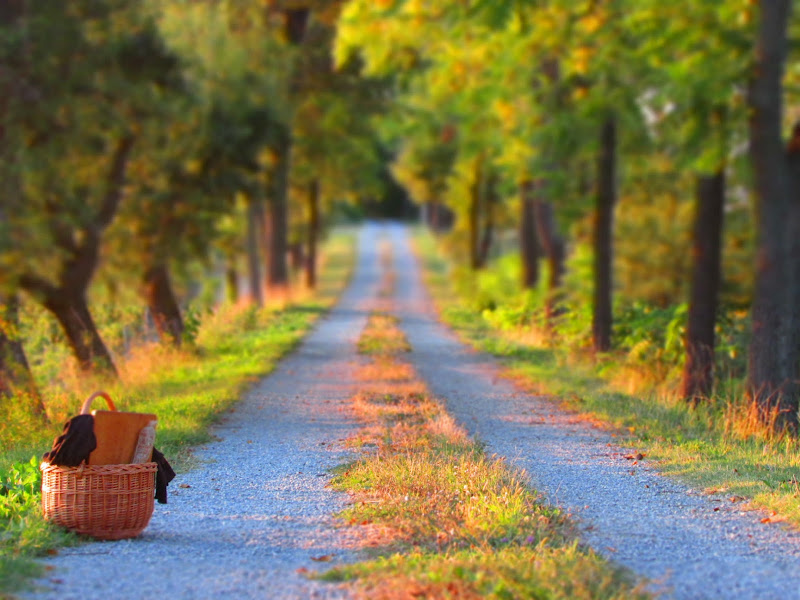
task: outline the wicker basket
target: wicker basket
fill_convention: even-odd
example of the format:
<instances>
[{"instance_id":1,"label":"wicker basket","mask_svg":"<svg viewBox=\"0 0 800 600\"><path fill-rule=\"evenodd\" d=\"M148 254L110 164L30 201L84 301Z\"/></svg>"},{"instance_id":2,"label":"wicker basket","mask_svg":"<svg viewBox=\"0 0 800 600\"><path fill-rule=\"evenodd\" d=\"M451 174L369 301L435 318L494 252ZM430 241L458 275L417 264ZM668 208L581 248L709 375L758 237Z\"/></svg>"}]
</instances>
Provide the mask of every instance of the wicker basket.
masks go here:
<instances>
[{"instance_id":1,"label":"wicker basket","mask_svg":"<svg viewBox=\"0 0 800 600\"><path fill-rule=\"evenodd\" d=\"M45 519L78 533L88 535L99 539L114 540L134 537L140 534L148 524L154 509L154 494L157 466L155 462L133 464L58 466L45 462L41 464L42 476L42 506ZM102 393L113 410L113 403ZM94 394L83 407L88 406Z\"/></svg>"},{"instance_id":2,"label":"wicker basket","mask_svg":"<svg viewBox=\"0 0 800 600\"><path fill-rule=\"evenodd\" d=\"M48 520L76 532L97 538L110 540L134 537L140 534L148 524L154 509L154 488L157 463L151 463L68 467L42 463L42 501L44 516Z\"/></svg>"}]
</instances>

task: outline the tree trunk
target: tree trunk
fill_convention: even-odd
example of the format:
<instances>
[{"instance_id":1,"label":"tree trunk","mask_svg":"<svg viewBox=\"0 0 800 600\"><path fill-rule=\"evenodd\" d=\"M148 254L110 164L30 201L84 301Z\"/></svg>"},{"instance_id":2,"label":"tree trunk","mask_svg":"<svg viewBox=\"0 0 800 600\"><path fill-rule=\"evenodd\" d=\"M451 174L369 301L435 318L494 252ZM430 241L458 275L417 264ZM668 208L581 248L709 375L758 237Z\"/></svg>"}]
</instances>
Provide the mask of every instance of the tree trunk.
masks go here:
<instances>
[{"instance_id":1,"label":"tree trunk","mask_svg":"<svg viewBox=\"0 0 800 600\"><path fill-rule=\"evenodd\" d=\"M484 196L485 200L483 208L484 218L483 231L478 252L479 268L483 269L487 266L494 235L495 217L495 208L498 201L496 185L497 185L496 175L492 174L488 178L484 192Z\"/></svg>"},{"instance_id":2,"label":"tree trunk","mask_svg":"<svg viewBox=\"0 0 800 600\"><path fill-rule=\"evenodd\" d=\"M794 368L794 382L800 381L800 309L800 248L800 122L795 125L792 138L787 149L787 159L789 172L790 190L787 224L787 259L789 270L787 281L787 290L789 294L789 339L787 347L787 363Z\"/></svg>"},{"instance_id":3,"label":"tree trunk","mask_svg":"<svg viewBox=\"0 0 800 600\"><path fill-rule=\"evenodd\" d=\"M684 365L681 396L693 404L710 397L714 382L715 329L721 273L721 242L724 214L725 188L725 173L722 169L713 175L698 177L695 200L695 211L692 250L693 262L687 331L685 340L686 358Z\"/></svg>"},{"instance_id":4,"label":"tree trunk","mask_svg":"<svg viewBox=\"0 0 800 600\"><path fill-rule=\"evenodd\" d=\"M44 304L47 309L51 311L61 325L71 349L78 362L79 368L85 372L105 372L116 378L118 374L110 354L101 338L89 311L85 297L81 294L72 295L60 294L55 297L48 298Z\"/></svg>"},{"instance_id":5,"label":"tree trunk","mask_svg":"<svg viewBox=\"0 0 800 600\"><path fill-rule=\"evenodd\" d=\"M473 182L470 187L469 196L470 201L468 219L468 238L470 258L470 266L473 271L478 270L482 268L479 251L480 229L481 200L483 179L482 166L482 159L478 159L476 162L473 175Z\"/></svg>"},{"instance_id":6,"label":"tree trunk","mask_svg":"<svg viewBox=\"0 0 800 600\"><path fill-rule=\"evenodd\" d=\"M135 138L130 135L119 139L112 155L109 171L106 177L106 191L98 210L80 229L78 239L70 233L66 234L59 226L59 219L52 217L50 222L56 244L65 255L59 272L57 285L52 285L48 280L31 273L23 273L19 278L19 286L54 314L64 330L71 348L82 370L100 372L119 378L110 354L100 336L90 314L86 300L86 294L97 267L102 233L109 225L116 214L122 198L128 162Z\"/></svg>"},{"instance_id":7,"label":"tree trunk","mask_svg":"<svg viewBox=\"0 0 800 600\"><path fill-rule=\"evenodd\" d=\"M308 201L309 217L307 236L307 253L305 265L305 280L306 286L310 289L315 289L317 281L317 244L319 237L319 230L320 226L319 217L319 181L316 179L309 184L307 200Z\"/></svg>"},{"instance_id":8,"label":"tree trunk","mask_svg":"<svg viewBox=\"0 0 800 600\"><path fill-rule=\"evenodd\" d=\"M144 293L147 305L161 340L163 342L169 339L174 347L180 347L184 331L184 324L178 304L175 298L170 279L168 267L165 263L157 263L150 266L146 271L144 277Z\"/></svg>"},{"instance_id":9,"label":"tree trunk","mask_svg":"<svg viewBox=\"0 0 800 600\"><path fill-rule=\"evenodd\" d=\"M544 250L548 265L548 296L546 300L545 311L546 317L549 319L557 315L559 311L558 306L562 280L564 271L565 245L563 238L558 233L552 203L537 199L534 203L535 220L538 236Z\"/></svg>"},{"instance_id":10,"label":"tree trunk","mask_svg":"<svg viewBox=\"0 0 800 600\"><path fill-rule=\"evenodd\" d=\"M12 398L19 395L23 397L35 415L42 416L46 415L44 405L32 375L22 343L14 330L18 324L18 302L15 296L4 300L0 297L0 397Z\"/></svg>"},{"instance_id":11,"label":"tree trunk","mask_svg":"<svg viewBox=\"0 0 800 600\"><path fill-rule=\"evenodd\" d=\"M259 240L261 239L261 233L265 228L263 206L258 200L252 198L248 198L247 211L247 245L248 267L250 294L252 300L258 306L263 306L264 302L263 291L263 284L261 270L261 256Z\"/></svg>"},{"instance_id":12,"label":"tree trunk","mask_svg":"<svg viewBox=\"0 0 800 600\"><path fill-rule=\"evenodd\" d=\"M279 290L289 288L289 273L287 261L288 241L288 186L290 165L291 143L289 127L282 129L275 150L277 160L271 173L267 215L269 247L267 261L267 285L269 290Z\"/></svg>"},{"instance_id":13,"label":"tree trunk","mask_svg":"<svg viewBox=\"0 0 800 600\"><path fill-rule=\"evenodd\" d=\"M236 260L233 256L227 258L227 263L225 269L225 292L228 302L232 303L232 304L237 302L239 298L239 274L236 265Z\"/></svg>"},{"instance_id":14,"label":"tree trunk","mask_svg":"<svg viewBox=\"0 0 800 600\"><path fill-rule=\"evenodd\" d=\"M613 281L613 218L617 195L616 180L617 173L616 164L616 124L614 115L608 117L602 126L598 162L596 204L593 227L594 243L593 337L593 347L595 352L607 352L611 347L611 339L613 319L612 305Z\"/></svg>"},{"instance_id":15,"label":"tree trunk","mask_svg":"<svg viewBox=\"0 0 800 600\"><path fill-rule=\"evenodd\" d=\"M754 73L750 90L750 157L753 168L757 223L757 255L755 293L752 309L752 334L749 348L747 390L764 424L771 424L778 430L788 429L793 431L797 429L796 365L790 364L791 326L791 293L787 290L786 279L791 273L786 254L789 244L786 238L789 201L789 177L781 137L783 112L782 99L782 80L788 47L787 34L791 0L761 0Z\"/></svg>"},{"instance_id":16,"label":"tree trunk","mask_svg":"<svg viewBox=\"0 0 800 600\"><path fill-rule=\"evenodd\" d=\"M533 182L527 181L521 184L520 189L521 212L520 217L520 248L522 267L522 286L527 289L533 289L538 285L539 273L538 261L539 255L539 243L536 230L533 191Z\"/></svg>"}]
</instances>

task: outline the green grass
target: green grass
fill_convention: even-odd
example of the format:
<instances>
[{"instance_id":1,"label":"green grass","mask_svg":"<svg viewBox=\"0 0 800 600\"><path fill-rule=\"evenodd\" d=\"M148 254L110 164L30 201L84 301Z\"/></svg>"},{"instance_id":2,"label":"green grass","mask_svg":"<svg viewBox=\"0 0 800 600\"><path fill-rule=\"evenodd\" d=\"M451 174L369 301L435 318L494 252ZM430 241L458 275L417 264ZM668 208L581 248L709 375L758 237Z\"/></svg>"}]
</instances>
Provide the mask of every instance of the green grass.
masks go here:
<instances>
[{"instance_id":1,"label":"green grass","mask_svg":"<svg viewBox=\"0 0 800 600\"><path fill-rule=\"evenodd\" d=\"M625 393L624 387L639 387L637 380L655 381L657 377L644 366L626 375L625 366L612 354L594 362L582 349L566 346L543 347L527 341L522 328L501 327L472 308L468 298L459 298L449 277L447 264L436 255L434 243L427 237L417 246L422 255L427 278L443 319L467 341L476 347L500 357L513 378L533 393L549 395L569 409L606 424L621 443L636 446L664 472L681 478L693 487L728 497L740 496L751 500L754 505L774 512L773 521L785 520L800 526L800 443L791 437L774 437L755 423L742 394L733 393L727 397L714 397L694 410L683 401L655 389L644 393ZM653 365L654 372L661 368Z\"/></svg>"},{"instance_id":2,"label":"green grass","mask_svg":"<svg viewBox=\"0 0 800 600\"><path fill-rule=\"evenodd\" d=\"M629 574L577 544L570 522L557 510L540 502L537 494L527 487L525 474L508 466L502 458L487 456L480 445L471 440L427 391L407 365L392 364L403 353L390 343L373 348L374 365L365 367L369 376L352 404L365 423L365 430L356 436L363 450L362 458L337 470L332 485L353 495L351 506L340 515L343 521L368 529L372 560L330 570L318 576L327 581L356 581L362 598L434 597L439 598L646 598ZM396 325L389 319L370 320L362 337L376 339L375 329L384 333ZM398 372L409 373L407 381L398 381ZM383 371L387 374L383 379L375 375Z\"/></svg>"},{"instance_id":3,"label":"green grass","mask_svg":"<svg viewBox=\"0 0 800 600\"><path fill-rule=\"evenodd\" d=\"M23 588L32 577L42 573L34 558L53 552L65 544L76 543L77 537L45 522L40 515L41 474L38 468L39 457L48 449L66 419L78 412L82 402L95 385L107 390L120 410L155 413L158 417L157 446L179 472L193 467L192 448L211 440L208 428L225 412L231 409L248 387L272 370L279 359L295 346L319 316L332 305L348 278L354 259L352 236L334 238L326 249L326 260L317 293L289 303L282 308L262 309L229 307L203 316L194 348L177 351L155 345L143 346L133 351L119 366L123 383L80 382L80 388L65 389L56 382L45 388L44 395L53 423L34 418L15 403L0 404L0 546L0 597ZM101 399L93 408L105 408Z\"/></svg>"}]
</instances>

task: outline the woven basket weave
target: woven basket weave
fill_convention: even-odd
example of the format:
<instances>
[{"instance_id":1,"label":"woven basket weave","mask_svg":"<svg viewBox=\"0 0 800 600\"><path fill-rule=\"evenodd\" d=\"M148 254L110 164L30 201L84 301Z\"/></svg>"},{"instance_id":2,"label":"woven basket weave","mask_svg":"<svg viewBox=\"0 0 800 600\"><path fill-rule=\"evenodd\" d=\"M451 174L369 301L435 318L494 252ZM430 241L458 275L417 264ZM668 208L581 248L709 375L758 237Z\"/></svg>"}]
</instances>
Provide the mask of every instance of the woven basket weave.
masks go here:
<instances>
[{"instance_id":1,"label":"woven basket weave","mask_svg":"<svg viewBox=\"0 0 800 600\"><path fill-rule=\"evenodd\" d=\"M100 539L113 540L134 537L140 534L149 523L154 507L154 489L157 463L152 462L139 464L101 465L83 465L76 467L55 466L42 462L42 504L45 519L76 532Z\"/></svg>"}]
</instances>

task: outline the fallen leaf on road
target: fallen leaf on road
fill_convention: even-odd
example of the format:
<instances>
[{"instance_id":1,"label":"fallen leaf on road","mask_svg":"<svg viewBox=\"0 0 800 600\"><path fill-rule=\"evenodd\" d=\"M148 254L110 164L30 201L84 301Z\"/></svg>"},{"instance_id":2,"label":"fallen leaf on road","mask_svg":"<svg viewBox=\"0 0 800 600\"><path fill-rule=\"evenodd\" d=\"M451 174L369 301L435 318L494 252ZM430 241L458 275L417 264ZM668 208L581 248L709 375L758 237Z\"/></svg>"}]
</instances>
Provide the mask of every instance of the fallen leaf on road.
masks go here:
<instances>
[{"instance_id":1,"label":"fallen leaf on road","mask_svg":"<svg viewBox=\"0 0 800 600\"><path fill-rule=\"evenodd\" d=\"M640 461L641 460L646 456L646 454L639 452L640 453L633 454L629 454L624 456L625 459L630 460Z\"/></svg>"},{"instance_id":2,"label":"fallen leaf on road","mask_svg":"<svg viewBox=\"0 0 800 600\"><path fill-rule=\"evenodd\" d=\"M179 484L178 488L190 488L192 487L188 484Z\"/></svg>"},{"instance_id":3,"label":"fallen leaf on road","mask_svg":"<svg viewBox=\"0 0 800 600\"><path fill-rule=\"evenodd\" d=\"M327 554L329 555L324 555L317 557L311 557L311 560L317 562L329 562L333 559L333 555Z\"/></svg>"},{"instance_id":4,"label":"fallen leaf on road","mask_svg":"<svg viewBox=\"0 0 800 600\"><path fill-rule=\"evenodd\" d=\"M761 519L760 522L763 523L774 523L781 522L785 521L785 517L783 517L774 512L769 516Z\"/></svg>"}]
</instances>

